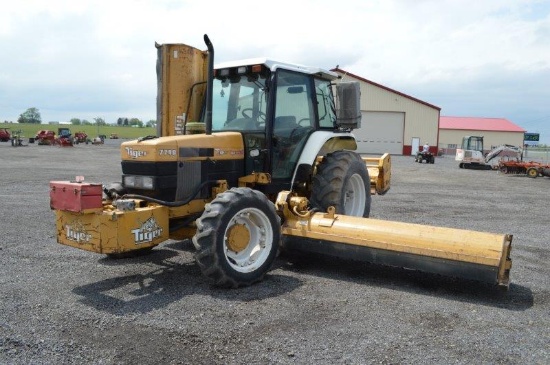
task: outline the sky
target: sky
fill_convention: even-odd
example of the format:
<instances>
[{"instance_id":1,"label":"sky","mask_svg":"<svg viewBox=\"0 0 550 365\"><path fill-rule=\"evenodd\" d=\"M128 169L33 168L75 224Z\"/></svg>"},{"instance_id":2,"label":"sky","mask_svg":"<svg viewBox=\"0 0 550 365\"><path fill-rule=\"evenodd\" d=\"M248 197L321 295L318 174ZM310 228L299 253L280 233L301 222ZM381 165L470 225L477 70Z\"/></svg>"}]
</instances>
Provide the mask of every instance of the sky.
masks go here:
<instances>
[{"instance_id":1,"label":"sky","mask_svg":"<svg viewBox=\"0 0 550 365\"><path fill-rule=\"evenodd\" d=\"M453 116L505 118L531 133L541 133L541 143L550 144L550 0L312 0L263 2L259 1L135 0L47 0L0 1L0 121L15 121L31 106L39 109L43 122L101 118L112 124L120 117L138 118L145 122L156 118L156 43L183 43L205 50L203 35L207 33L215 47L215 63L239 59L261 57L330 69L338 65L342 69L439 107L443 116Z\"/></svg>"}]
</instances>

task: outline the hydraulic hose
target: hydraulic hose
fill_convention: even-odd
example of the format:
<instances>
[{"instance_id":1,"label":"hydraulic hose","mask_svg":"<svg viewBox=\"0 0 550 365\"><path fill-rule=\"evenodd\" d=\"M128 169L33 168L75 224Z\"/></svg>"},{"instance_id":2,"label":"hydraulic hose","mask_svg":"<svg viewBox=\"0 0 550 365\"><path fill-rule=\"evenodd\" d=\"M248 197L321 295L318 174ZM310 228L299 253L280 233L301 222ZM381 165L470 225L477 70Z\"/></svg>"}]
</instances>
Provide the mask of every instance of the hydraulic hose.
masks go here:
<instances>
[{"instance_id":1,"label":"hydraulic hose","mask_svg":"<svg viewBox=\"0 0 550 365\"><path fill-rule=\"evenodd\" d=\"M136 194L125 194L121 199L138 199L143 200L165 206L170 207L177 207L185 205L192 201L195 197L206 185L211 184L217 183L217 180L207 180L199 185L199 187L186 199L182 201L178 201L170 202L142 195Z\"/></svg>"}]
</instances>

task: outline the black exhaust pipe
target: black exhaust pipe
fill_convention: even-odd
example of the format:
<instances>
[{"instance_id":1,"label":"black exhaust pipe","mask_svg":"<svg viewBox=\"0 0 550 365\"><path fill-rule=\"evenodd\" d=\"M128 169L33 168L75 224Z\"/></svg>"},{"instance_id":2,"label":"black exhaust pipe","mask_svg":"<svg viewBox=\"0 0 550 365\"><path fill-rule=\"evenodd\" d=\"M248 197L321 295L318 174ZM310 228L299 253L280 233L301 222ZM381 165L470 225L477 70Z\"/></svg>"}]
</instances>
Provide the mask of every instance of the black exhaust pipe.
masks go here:
<instances>
[{"instance_id":1,"label":"black exhaust pipe","mask_svg":"<svg viewBox=\"0 0 550 365\"><path fill-rule=\"evenodd\" d=\"M213 88L214 59L214 49L209 37L205 33L204 38L208 51L208 69L207 80L206 103L205 126L205 133L209 136L212 132L212 110Z\"/></svg>"}]
</instances>

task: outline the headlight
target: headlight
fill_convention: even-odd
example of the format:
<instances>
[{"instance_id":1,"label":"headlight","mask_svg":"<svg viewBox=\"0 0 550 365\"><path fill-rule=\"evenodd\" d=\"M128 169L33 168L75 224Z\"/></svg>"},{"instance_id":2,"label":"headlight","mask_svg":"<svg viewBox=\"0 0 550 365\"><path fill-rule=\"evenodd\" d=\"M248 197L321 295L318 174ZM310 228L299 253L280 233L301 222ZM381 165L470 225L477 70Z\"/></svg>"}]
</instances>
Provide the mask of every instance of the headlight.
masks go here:
<instances>
[{"instance_id":1,"label":"headlight","mask_svg":"<svg viewBox=\"0 0 550 365\"><path fill-rule=\"evenodd\" d=\"M123 181L124 186L129 187L135 187L135 176L124 176Z\"/></svg>"},{"instance_id":2,"label":"headlight","mask_svg":"<svg viewBox=\"0 0 550 365\"><path fill-rule=\"evenodd\" d=\"M149 190L154 190L154 177L150 176L143 176L127 175L123 177L123 182L125 187L131 188L135 188Z\"/></svg>"},{"instance_id":3,"label":"headlight","mask_svg":"<svg viewBox=\"0 0 550 365\"><path fill-rule=\"evenodd\" d=\"M141 186L143 189L152 190L154 189L153 177L147 176L143 176L141 180Z\"/></svg>"},{"instance_id":4,"label":"headlight","mask_svg":"<svg viewBox=\"0 0 550 365\"><path fill-rule=\"evenodd\" d=\"M218 70L217 75L217 76L224 77L229 75L229 69L220 69L222 70Z\"/></svg>"}]
</instances>

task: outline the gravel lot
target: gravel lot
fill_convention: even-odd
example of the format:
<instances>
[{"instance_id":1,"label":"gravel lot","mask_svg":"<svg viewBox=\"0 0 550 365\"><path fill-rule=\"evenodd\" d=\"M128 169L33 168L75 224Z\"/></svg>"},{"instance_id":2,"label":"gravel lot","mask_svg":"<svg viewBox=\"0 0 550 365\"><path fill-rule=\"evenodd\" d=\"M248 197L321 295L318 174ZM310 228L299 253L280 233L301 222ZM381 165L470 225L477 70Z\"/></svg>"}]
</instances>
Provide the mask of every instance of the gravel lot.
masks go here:
<instances>
[{"instance_id":1,"label":"gravel lot","mask_svg":"<svg viewBox=\"0 0 550 365\"><path fill-rule=\"evenodd\" d=\"M361 263L319 257L281 258L263 282L248 288L224 291L209 286L194 263L192 243L170 241L158 247L147 257L117 260L56 244L53 213L49 209L48 181L69 180L82 173L88 182L120 181L119 140L107 140L103 146L81 145L66 148L34 145L14 148L8 143L0 143L2 170L0 177L2 204L0 215L3 229L0 260L0 363L7 364L197 364L548 364L550 360L550 270L549 227L550 179L502 175L494 171L461 170L450 156L437 158L434 165L413 163L413 157L393 156L392 187L386 195L373 197L372 217L383 219L513 234L511 286L507 293L484 284Z\"/></svg>"}]
</instances>

